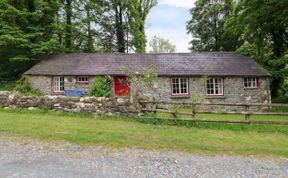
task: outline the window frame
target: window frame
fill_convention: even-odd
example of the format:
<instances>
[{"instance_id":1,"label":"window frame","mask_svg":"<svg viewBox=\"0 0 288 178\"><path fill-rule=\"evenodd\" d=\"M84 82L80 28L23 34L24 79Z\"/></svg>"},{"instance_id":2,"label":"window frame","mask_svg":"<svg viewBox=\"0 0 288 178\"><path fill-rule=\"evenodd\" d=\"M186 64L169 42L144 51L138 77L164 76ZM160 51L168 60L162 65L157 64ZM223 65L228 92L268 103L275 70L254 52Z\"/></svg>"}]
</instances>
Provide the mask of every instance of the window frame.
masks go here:
<instances>
[{"instance_id":1,"label":"window frame","mask_svg":"<svg viewBox=\"0 0 288 178\"><path fill-rule=\"evenodd\" d=\"M243 83L244 89L255 89L259 88L259 79L256 77L244 77L243 79ZM249 85L249 82L251 85L251 81L246 82L245 80L246 79L254 79L254 81L252 81L256 84L252 86L249 86L245 86L246 83Z\"/></svg>"},{"instance_id":2,"label":"window frame","mask_svg":"<svg viewBox=\"0 0 288 178\"><path fill-rule=\"evenodd\" d=\"M219 77L212 77L207 79L205 85L206 83L206 95L209 96L224 96L224 79ZM208 94L208 85L207 87L208 83L207 84L208 80L212 79L213 81L213 94ZM216 79L220 79L221 80L220 85L221 83L221 93L217 94L215 94L216 90Z\"/></svg>"},{"instance_id":3,"label":"window frame","mask_svg":"<svg viewBox=\"0 0 288 178\"><path fill-rule=\"evenodd\" d=\"M87 76L77 76L77 83L80 83L85 84L89 83L89 77ZM78 80L81 78L86 78L87 80L82 81Z\"/></svg>"},{"instance_id":4,"label":"window frame","mask_svg":"<svg viewBox=\"0 0 288 178\"><path fill-rule=\"evenodd\" d=\"M171 95L174 96L189 96L189 77L171 77L170 79L171 91ZM174 93L174 86L173 79L178 79L178 85L177 83L178 87L179 93ZM182 88L181 79L185 79L186 80L185 84L186 82L186 93L183 93L181 92Z\"/></svg>"},{"instance_id":5,"label":"window frame","mask_svg":"<svg viewBox=\"0 0 288 178\"><path fill-rule=\"evenodd\" d=\"M53 93L64 93L65 91L65 77L63 76L54 76L53 79ZM62 85L64 86L61 86Z\"/></svg>"}]
</instances>

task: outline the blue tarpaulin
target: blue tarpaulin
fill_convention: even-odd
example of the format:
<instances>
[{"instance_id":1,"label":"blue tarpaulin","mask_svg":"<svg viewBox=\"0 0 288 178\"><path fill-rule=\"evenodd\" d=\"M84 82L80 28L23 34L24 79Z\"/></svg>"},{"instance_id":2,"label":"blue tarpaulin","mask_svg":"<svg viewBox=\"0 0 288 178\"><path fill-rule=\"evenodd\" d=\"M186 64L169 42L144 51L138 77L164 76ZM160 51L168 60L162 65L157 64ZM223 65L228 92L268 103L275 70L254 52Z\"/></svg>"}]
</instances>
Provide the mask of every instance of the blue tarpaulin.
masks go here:
<instances>
[{"instance_id":1,"label":"blue tarpaulin","mask_svg":"<svg viewBox=\"0 0 288 178\"><path fill-rule=\"evenodd\" d=\"M65 96L77 96L81 97L85 95L84 94L86 93L86 90L65 90Z\"/></svg>"}]
</instances>

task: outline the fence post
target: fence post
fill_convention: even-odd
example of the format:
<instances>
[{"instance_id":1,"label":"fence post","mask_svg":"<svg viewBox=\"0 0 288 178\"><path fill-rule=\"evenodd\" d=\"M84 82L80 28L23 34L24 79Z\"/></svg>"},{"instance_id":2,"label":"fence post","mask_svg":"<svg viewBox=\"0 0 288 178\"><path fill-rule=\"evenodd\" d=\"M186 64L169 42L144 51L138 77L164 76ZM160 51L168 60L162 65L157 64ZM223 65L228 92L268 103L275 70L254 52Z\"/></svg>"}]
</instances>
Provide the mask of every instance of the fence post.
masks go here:
<instances>
[{"instance_id":1,"label":"fence post","mask_svg":"<svg viewBox=\"0 0 288 178\"><path fill-rule=\"evenodd\" d=\"M250 121L250 114L246 114L249 112L249 106L247 103L245 106L245 113L246 111L245 117L245 121Z\"/></svg>"},{"instance_id":2,"label":"fence post","mask_svg":"<svg viewBox=\"0 0 288 178\"><path fill-rule=\"evenodd\" d=\"M195 109L195 105L196 104L192 103L192 119L195 119L195 113L196 115Z\"/></svg>"}]
</instances>

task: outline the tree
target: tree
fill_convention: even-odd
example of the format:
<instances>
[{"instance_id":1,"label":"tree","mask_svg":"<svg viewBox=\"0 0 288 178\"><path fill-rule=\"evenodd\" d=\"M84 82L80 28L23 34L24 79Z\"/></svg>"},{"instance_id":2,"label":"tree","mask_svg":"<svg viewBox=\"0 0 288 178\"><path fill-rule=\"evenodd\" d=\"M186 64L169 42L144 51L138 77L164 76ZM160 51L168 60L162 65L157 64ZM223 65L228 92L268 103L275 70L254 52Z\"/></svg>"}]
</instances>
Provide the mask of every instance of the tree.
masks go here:
<instances>
[{"instance_id":1,"label":"tree","mask_svg":"<svg viewBox=\"0 0 288 178\"><path fill-rule=\"evenodd\" d=\"M19 75L36 63L40 59L48 55L60 52L126 52L135 51L139 53L145 52L146 39L144 29L145 20L151 8L156 5L156 0L24 0L0 0L0 80L12 78L19 78Z\"/></svg>"},{"instance_id":2,"label":"tree","mask_svg":"<svg viewBox=\"0 0 288 178\"><path fill-rule=\"evenodd\" d=\"M176 49L175 45L171 44L171 42L167 39L161 38L156 36L156 35L154 36L153 36L149 44L151 48L150 54L151 53L172 53L176 51Z\"/></svg>"},{"instance_id":3,"label":"tree","mask_svg":"<svg viewBox=\"0 0 288 178\"><path fill-rule=\"evenodd\" d=\"M232 11L233 7L233 0L198 0L195 7L190 10L192 17L190 21L188 21L187 26L188 33L192 34L193 39L190 43L192 44L191 51L232 51L239 47L239 37L235 34L230 34L224 33L224 24L225 20L229 17Z\"/></svg>"},{"instance_id":4,"label":"tree","mask_svg":"<svg viewBox=\"0 0 288 178\"><path fill-rule=\"evenodd\" d=\"M230 34L235 33L241 34L241 38L247 41L249 45L244 45L238 50L241 52L254 51L252 57L269 71L273 78L271 85L271 93L273 97L278 96L279 92L278 91L288 74L287 63L288 65L288 34L287 30L288 20L287 16L288 12L287 8L288 4L288 1L284 0L271 0L267 1L255 0L240 0L234 10L232 15L225 23L225 31Z\"/></svg>"},{"instance_id":5,"label":"tree","mask_svg":"<svg viewBox=\"0 0 288 178\"><path fill-rule=\"evenodd\" d=\"M58 44L54 37L55 21L56 14L59 8L59 4L57 0L43 1L45 0L35 0L19 1L2 0L0 3L0 68L10 72L0 72L0 78L17 78L19 74L26 70L34 63L35 59L43 57L57 50L58 48Z\"/></svg>"},{"instance_id":6,"label":"tree","mask_svg":"<svg viewBox=\"0 0 288 178\"><path fill-rule=\"evenodd\" d=\"M146 38L144 26L145 22L146 19L148 14L153 7L157 5L157 0L129 0L129 21L130 29L132 37L132 44L136 49L134 50L138 53L145 53L146 49Z\"/></svg>"}]
</instances>

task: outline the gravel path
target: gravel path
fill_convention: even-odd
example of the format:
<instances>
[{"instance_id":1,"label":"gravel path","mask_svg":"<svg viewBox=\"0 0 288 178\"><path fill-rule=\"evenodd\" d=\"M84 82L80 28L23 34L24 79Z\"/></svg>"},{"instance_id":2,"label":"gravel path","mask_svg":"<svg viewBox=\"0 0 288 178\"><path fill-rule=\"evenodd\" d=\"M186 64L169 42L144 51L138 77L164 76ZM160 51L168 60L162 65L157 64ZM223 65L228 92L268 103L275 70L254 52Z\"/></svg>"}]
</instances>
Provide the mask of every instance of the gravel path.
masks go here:
<instances>
[{"instance_id":1,"label":"gravel path","mask_svg":"<svg viewBox=\"0 0 288 178\"><path fill-rule=\"evenodd\" d=\"M234 177L273 177L277 178L288 177L288 159L282 158L276 159L269 158L261 159L257 159L250 157L222 156L196 156L184 153L148 151L139 149L111 149L98 146L83 148L79 146L67 143L59 143L43 142L27 139L22 139L10 136L0 136L0 177L33 177L37 178L50 177L84 178L89 177L93 178L98 177L121 177L125 178L146 177L209 177L225 177L229 178Z\"/></svg>"}]
</instances>

